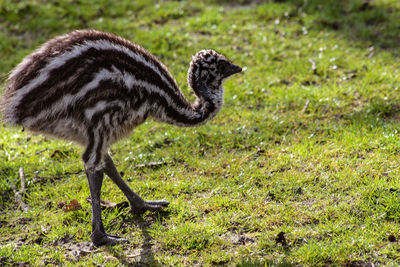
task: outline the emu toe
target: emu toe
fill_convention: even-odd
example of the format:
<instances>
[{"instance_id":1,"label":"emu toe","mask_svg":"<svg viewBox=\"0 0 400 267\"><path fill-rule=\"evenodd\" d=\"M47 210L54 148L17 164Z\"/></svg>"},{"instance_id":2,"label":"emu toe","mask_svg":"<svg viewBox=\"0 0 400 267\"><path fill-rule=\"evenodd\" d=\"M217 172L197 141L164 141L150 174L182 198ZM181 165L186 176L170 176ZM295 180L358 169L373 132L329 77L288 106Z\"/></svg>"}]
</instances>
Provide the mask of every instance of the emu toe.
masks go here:
<instances>
[{"instance_id":1,"label":"emu toe","mask_svg":"<svg viewBox=\"0 0 400 267\"><path fill-rule=\"evenodd\" d=\"M132 210L132 212L136 214L137 215L141 215L147 211L149 211L153 212L161 210L163 208L168 207L170 203L168 201L164 200L151 200L147 201L144 201L143 205L142 205L139 207L136 206L138 205L131 204Z\"/></svg>"},{"instance_id":2,"label":"emu toe","mask_svg":"<svg viewBox=\"0 0 400 267\"><path fill-rule=\"evenodd\" d=\"M145 201L145 208L150 211L157 211L165 207L168 207L170 203L168 201L164 200L157 200L153 201Z\"/></svg>"},{"instance_id":3,"label":"emu toe","mask_svg":"<svg viewBox=\"0 0 400 267\"><path fill-rule=\"evenodd\" d=\"M125 243L129 241L127 239L121 238L115 235L111 235L104 233L95 231L95 232L92 233L91 238L93 245L97 247L102 246L113 246L120 243Z\"/></svg>"}]
</instances>

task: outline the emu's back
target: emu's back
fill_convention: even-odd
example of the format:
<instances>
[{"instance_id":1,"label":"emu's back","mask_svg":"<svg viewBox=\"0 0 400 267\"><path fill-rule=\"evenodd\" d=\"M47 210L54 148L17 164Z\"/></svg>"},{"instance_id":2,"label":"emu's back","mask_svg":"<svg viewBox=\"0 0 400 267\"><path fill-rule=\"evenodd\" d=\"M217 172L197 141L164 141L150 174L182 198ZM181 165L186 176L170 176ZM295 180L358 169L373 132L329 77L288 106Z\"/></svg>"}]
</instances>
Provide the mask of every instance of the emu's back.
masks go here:
<instances>
[{"instance_id":1,"label":"emu's back","mask_svg":"<svg viewBox=\"0 0 400 267\"><path fill-rule=\"evenodd\" d=\"M1 105L4 120L13 125L21 125L31 130L75 141L86 145L88 128L95 127L104 127L109 129L110 141L114 141L146 118L152 105L149 100L165 94L180 103L184 98L166 67L145 49L122 38L111 34L92 30L84 30L71 33L53 38L24 59L11 73L7 82Z\"/></svg>"}]
</instances>

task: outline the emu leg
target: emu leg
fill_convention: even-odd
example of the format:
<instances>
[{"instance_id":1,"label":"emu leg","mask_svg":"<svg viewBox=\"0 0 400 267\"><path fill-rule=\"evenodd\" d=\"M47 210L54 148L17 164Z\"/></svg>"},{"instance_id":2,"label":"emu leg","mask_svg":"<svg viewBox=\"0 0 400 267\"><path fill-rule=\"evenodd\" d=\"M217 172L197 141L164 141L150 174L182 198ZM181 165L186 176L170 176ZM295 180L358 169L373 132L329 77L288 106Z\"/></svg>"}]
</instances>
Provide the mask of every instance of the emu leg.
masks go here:
<instances>
[{"instance_id":1,"label":"emu leg","mask_svg":"<svg viewBox=\"0 0 400 267\"><path fill-rule=\"evenodd\" d=\"M92 222L92 231L91 238L92 242L95 246L110 245L114 245L120 242L126 241L125 239L121 239L116 236L106 234L104 228L101 217L100 196L101 192L101 188L104 176L103 171L86 170L86 174L88 179L91 196L92 202L92 211L93 215Z\"/></svg>"},{"instance_id":2,"label":"emu leg","mask_svg":"<svg viewBox=\"0 0 400 267\"><path fill-rule=\"evenodd\" d=\"M124 182L116 168L113 161L108 153L105 157L105 164L104 171L120 189L124 194L127 198L130 203L132 211L136 214L140 215L147 211L156 211L168 206L169 202L165 200L147 201L144 200L137 194Z\"/></svg>"}]
</instances>

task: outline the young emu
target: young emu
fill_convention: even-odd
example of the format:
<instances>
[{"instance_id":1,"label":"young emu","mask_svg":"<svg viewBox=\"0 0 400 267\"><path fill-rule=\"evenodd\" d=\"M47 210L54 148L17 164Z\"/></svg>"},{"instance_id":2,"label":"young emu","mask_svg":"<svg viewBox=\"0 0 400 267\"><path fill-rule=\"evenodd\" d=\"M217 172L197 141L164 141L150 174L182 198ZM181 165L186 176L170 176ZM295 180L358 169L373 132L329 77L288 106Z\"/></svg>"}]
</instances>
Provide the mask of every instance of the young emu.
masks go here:
<instances>
[{"instance_id":1,"label":"young emu","mask_svg":"<svg viewBox=\"0 0 400 267\"><path fill-rule=\"evenodd\" d=\"M100 195L104 172L120 188L129 201L134 213L141 214L147 211L156 211L170 204L166 201L145 201L129 188L120 176L108 152L110 145L127 135L131 130L140 124L149 116L159 121L180 126L194 126L202 124L215 116L223 105L223 92L222 81L230 75L240 72L241 68L233 64L225 57L212 50L202 50L192 57L188 73L187 80L198 99L192 104L185 98L174 79L163 64L145 49L113 34L92 30L82 30L55 37L28 56L12 71L7 82L1 106L4 120L13 125L20 125L32 131L74 141L86 148L82 156L91 194L93 215L91 240L95 246L112 245L121 240L116 236L106 234L101 220Z\"/></svg>"}]
</instances>

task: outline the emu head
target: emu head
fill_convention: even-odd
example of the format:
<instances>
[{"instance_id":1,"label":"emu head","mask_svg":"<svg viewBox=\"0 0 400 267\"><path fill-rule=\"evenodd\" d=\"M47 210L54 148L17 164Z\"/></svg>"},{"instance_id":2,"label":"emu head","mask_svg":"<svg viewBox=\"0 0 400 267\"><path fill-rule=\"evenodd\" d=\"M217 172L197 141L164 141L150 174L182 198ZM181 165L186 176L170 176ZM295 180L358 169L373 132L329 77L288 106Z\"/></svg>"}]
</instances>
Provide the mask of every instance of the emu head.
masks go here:
<instances>
[{"instance_id":1,"label":"emu head","mask_svg":"<svg viewBox=\"0 0 400 267\"><path fill-rule=\"evenodd\" d=\"M188 72L188 82L198 96L204 96L205 90L222 90L220 88L223 80L236 73L241 72L242 68L234 64L228 59L223 55L215 51L210 49L211 50L202 50L196 53L192 58Z\"/></svg>"}]
</instances>

